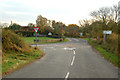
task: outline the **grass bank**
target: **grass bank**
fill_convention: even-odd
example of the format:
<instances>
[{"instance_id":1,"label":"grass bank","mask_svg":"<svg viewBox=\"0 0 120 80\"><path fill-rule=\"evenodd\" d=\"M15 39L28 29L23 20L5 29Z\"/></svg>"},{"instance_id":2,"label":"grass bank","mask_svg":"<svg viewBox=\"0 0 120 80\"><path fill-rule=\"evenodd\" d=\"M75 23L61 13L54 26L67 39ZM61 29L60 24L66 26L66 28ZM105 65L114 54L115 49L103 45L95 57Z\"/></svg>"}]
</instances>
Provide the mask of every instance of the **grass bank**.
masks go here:
<instances>
[{"instance_id":1,"label":"grass bank","mask_svg":"<svg viewBox=\"0 0 120 80\"><path fill-rule=\"evenodd\" d=\"M18 69L24 66L29 63L30 63L35 60L42 57L44 55L42 51L37 47L34 48L26 44L27 43L23 41L25 40L22 40L20 36L9 30L4 30L3 28L2 33L2 74L5 75Z\"/></svg>"},{"instance_id":2,"label":"grass bank","mask_svg":"<svg viewBox=\"0 0 120 80\"><path fill-rule=\"evenodd\" d=\"M15 71L15 70L20 68L33 61L40 58L44 55L42 51L34 49L32 52L22 52L24 53L16 52L12 51L8 52L5 53L4 56L2 67L2 74L4 75L9 73Z\"/></svg>"},{"instance_id":3,"label":"grass bank","mask_svg":"<svg viewBox=\"0 0 120 80\"><path fill-rule=\"evenodd\" d=\"M22 37L23 40L28 44L36 44L36 42L34 42L35 38L36 37ZM61 41L48 42L37 42L37 44L43 44L48 43L52 43L65 42L70 41L66 38L65 40ZM55 39L57 38L45 37L37 37L38 40L46 40Z\"/></svg>"},{"instance_id":4,"label":"grass bank","mask_svg":"<svg viewBox=\"0 0 120 80\"><path fill-rule=\"evenodd\" d=\"M99 50L100 55L110 62L114 65L118 67L120 67L120 58L112 53L108 51L101 47L103 46L99 45L92 41L88 38L83 38L88 41L89 44L93 46L93 48L95 48L98 52Z\"/></svg>"}]
</instances>

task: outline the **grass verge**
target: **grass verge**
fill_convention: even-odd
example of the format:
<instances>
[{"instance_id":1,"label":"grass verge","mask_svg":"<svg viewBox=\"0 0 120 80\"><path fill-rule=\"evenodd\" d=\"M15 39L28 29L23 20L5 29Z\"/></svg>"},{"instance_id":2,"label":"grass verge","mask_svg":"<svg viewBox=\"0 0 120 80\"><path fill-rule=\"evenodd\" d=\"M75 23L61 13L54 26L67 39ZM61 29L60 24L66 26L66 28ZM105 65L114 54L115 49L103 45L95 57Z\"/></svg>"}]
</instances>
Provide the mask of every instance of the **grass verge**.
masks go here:
<instances>
[{"instance_id":1,"label":"grass verge","mask_svg":"<svg viewBox=\"0 0 120 80\"><path fill-rule=\"evenodd\" d=\"M88 38L83 38L88 41L89 44L93 46L93 48L95 48L98 52L99 50L100 55L110 62L114 65L118 67L120 67L120 58L112 53L110 52L109 52L101 47L101 45L97 45L96 43L92 41Z\"/></svg>"},{"instance_id":2,"label":"grass verge","mask_svg":"<svg viewBox=\"0 0 120 80\"><path fill-rule=\"evenodd\" d=\"M16 53L13 51L5 53L2 65L2 74L5 75L18 69L33 61L40 58L44 55L42 51L36 49L35 48L33 52L26 53L28 52L21 53L19 52Z\"/></svg>"}]
</instances>

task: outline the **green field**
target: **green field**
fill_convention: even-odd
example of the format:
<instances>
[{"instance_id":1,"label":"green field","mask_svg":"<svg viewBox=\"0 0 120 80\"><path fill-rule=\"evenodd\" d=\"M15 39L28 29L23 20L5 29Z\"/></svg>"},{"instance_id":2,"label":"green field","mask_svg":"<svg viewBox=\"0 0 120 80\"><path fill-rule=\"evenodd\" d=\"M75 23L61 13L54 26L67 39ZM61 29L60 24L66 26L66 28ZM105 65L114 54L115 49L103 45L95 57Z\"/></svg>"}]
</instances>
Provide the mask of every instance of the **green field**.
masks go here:
<instances>
[{"instance_id":1,"label":"green field","mask_svg":"<svg viewBox=\"0 0 120 80\"><path fill-rule=\"evenodd\" d=\"M36 37L22 37L22 39L26 42L24 43L31 44L36 44L36 42L34 42L35 38ZM55 39L57 38L45 37L37 37L38 40L44 40ZM65 42L69 40L67 39L66 39L62 41L50 42L38 42L37 44L50 43Z\"/></svg>"}]
</instances>

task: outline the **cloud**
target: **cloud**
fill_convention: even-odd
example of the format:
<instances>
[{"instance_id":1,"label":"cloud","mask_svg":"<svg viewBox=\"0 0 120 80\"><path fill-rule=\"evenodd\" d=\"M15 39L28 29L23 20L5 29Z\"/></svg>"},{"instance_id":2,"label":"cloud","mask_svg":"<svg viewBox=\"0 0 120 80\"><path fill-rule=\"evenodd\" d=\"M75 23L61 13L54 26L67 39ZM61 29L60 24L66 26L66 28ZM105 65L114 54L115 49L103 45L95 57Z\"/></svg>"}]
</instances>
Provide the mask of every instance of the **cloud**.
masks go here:
<instances>
[{"instance_id":1,"label":"cloud","mask_svg":"<svg viewBox=\"0 0 120 80\"><path fill-rule=\"evenodd\" d=\"M94 10L101 8L99 7L108 6L112 6L114 4L118 4L116 3L120 0L1 0L0 3L0 11L0 16L2 16L2 21L5 22L10 23L11 20L14 20L12 21L22 25L26 25L30 22L31 22L35 23L37 16L41 14L43 16L51 20L61 21L66 24L72 24L70 23L78 24L78 22L80 19L84 19L89 18L89 13Z\"/></svg>"}]
</instances>

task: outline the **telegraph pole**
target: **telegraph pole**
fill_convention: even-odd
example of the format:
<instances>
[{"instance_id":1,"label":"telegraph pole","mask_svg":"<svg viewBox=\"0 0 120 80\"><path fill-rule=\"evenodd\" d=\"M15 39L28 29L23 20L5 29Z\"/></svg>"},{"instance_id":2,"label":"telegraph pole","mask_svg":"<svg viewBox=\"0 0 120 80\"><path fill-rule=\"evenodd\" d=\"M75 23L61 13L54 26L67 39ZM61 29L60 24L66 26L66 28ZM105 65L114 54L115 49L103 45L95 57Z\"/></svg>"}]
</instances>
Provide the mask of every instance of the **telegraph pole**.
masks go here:
<instances>
[{"instance_id":1,"label":"telegraph pole","mask_svg":"<svg viewBox=\"0 0 120 80\"><path fill-rule=\"evenodd\" d=\"M118 21L120 24L120 0L118 3Z\"/></svg>"}]
</instances>

